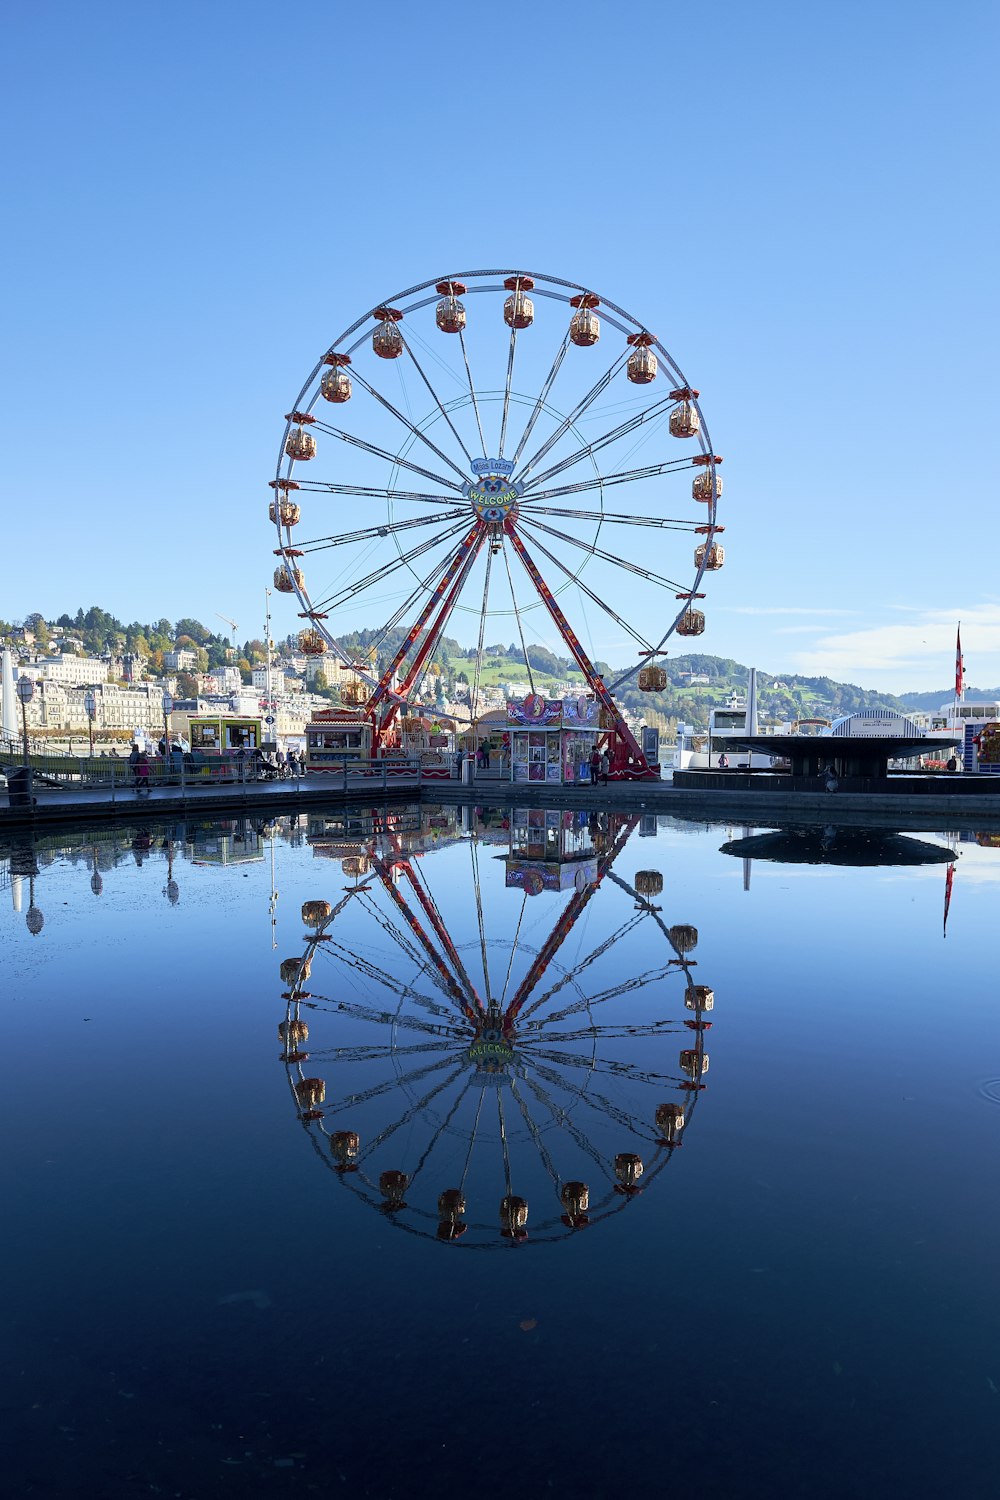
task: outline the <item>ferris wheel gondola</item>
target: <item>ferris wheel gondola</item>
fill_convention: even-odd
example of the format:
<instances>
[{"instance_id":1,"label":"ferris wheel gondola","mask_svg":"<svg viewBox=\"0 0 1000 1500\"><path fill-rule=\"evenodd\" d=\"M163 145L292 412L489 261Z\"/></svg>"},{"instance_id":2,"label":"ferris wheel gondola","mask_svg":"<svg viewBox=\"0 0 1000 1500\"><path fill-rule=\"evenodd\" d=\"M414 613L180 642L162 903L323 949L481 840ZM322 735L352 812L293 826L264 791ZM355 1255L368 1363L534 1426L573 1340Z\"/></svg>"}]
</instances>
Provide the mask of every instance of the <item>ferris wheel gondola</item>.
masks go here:
<instances>
[{"instance_id":1,"label":"ferris wheel gondola","mask_svg":"<svg viewBox=\"0 0 1000 1500\"><path fill-rule=\"evenodd\" d=\"M654 775L614 696L634 679L647 691L670 637L702 634L701 581L724 565L717 508L723 485L698 392L647 325L587 287L536 272L480 270L423 282L389 298L350 324L318 361L287 415L268 511L277 533L275 588L299 598L306 651L323 652L354 671L356 716L370 724L373 754L396 747L399 715L412 710L428 666L450 623L463 613L476 634L475 673L469 688L469 719L477 718L488 626L510 626L533 694L530 632L549 633L574 662L583 690L599 702L613 778ZM638 655L635 664L608 681L597 668L590 614L622 632ZM379 665L362 671L340 637L377 619L370 646ZM666 549L686 533L695 545L688 551Z\"/></svg>"}]
</instances>

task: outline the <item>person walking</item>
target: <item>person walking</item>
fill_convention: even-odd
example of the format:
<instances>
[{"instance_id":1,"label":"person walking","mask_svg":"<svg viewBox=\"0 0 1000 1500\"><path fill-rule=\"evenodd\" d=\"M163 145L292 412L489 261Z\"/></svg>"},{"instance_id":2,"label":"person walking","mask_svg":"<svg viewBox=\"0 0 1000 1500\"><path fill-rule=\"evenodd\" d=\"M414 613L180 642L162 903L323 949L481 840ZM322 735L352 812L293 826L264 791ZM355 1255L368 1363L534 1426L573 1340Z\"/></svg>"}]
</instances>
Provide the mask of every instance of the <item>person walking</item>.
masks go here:
<instances>
[{"instance_id":1,"label":"person walking","mask_svg":"<svg viewBox=\"0 0 1000 1500\"><path fill-rule=\"evenodd\" d=\"M598 777L601 767L601 755L596 745L595 745L592 750L589 762L590 778L590 784L595 787L598 781Z\"/></svg>"},{"instance_id":2,"label":"person walking","mask_svg":"<svg viewBox=\"0 0 1000 1500\"><path fill-rule=\"evenodd\" d=\"M297 755L294 746L290 746L288 750L286 758L286 762L290 776L293 778L297 775Z\"/></svg>"},{"instance_id":3,"label":"person walking","mask_svg":"<svg viewBox=\"0 0 1000 1500\"><path fill-rule=\"evenodd\" d=\"M134 788L138 791L138 765L140 754L138 744L133 743L128 759L129 764L133 777Z\"/></svg>"},{"instance_id":4,"label":"person walking","mask_svg":"<svg viewBox=\"0 0 1000 1500\"><path fill-rule=\"evenodd\" d=\"M727 753L723 752L719 755L718 762L718 767L720 770L724 770L728 769L729 763Z\"/></svg>"},{"instance_id":5,"label":"person walking","mask_svg":"<svg viewBox=\"0 0 1000 1500\"><path fill-rule=\"evenodd\" d=\"M608 780L611 763L610 753L606 747L601 755L600 761L601 769L601 778L604 785L608 785Z\"/></svg>"},{"instance_id":6,"label":"person walking","mask_svg":"<svg viewBox=\"0 0 1000 1500\"><path fill-rule=\"evenodd\" d=\"M489 770L490 766L490 743L488 739L483 739L483 766L484 770Z\"/></svg>"},{"instance_id":7,"label":"person walking","mask_svg":"<svg viewBox=\"0 0 1000 1500\"><path fill-rule=\"evenodd\" d=\"M150 764L146 753L144 749L138 753L134 769L137 793L144 788L148 796L150 789Z\"/></svg>"}]
</instances>

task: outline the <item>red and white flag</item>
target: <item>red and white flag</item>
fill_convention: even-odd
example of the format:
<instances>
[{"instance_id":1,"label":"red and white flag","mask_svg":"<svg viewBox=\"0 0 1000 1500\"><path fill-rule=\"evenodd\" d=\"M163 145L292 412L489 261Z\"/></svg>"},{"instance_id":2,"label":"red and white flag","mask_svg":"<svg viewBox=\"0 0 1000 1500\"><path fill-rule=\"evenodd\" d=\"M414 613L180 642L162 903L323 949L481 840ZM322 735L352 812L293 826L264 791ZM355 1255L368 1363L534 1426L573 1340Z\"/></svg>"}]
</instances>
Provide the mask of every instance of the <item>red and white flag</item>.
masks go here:
<instances>
[{"instance_id":1,"label":"red and white flag","mask_svg":"<svg viewBox=\"0 0 1000 1500\"><path fill-rule=\"evenodd\" d=\"M960 634L960 624L958 625L956 640L956 660L955 693L956 700L961 698L964 690L964 667Z\"/></svg>"}]
</instances>

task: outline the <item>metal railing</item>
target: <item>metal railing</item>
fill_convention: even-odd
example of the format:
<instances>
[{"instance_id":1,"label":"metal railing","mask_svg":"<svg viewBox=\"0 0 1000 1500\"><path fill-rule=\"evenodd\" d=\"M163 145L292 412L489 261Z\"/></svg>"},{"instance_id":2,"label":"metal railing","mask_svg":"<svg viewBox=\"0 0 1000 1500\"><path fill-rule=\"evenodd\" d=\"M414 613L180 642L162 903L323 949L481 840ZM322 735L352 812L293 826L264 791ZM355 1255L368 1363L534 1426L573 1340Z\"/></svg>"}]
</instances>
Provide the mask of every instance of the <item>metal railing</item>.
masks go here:
<instances>
[{"instance_id":1,"label":"metal railing","mask_svg":"<svg viewBox=\"0 0 1000 1500\"><path fill-rule=\"evenodd\" d=\"M369 760L346 760L315 772L282 776L272 767L250 759L227 756L148 758L144 770L121 757L76 757L31 754L28 758L33 793L108 789L113 802L118 794L139 793L167 788L178 789L185 796L224 786L256 787L270 783L290 787L308 784L310 788L346 789L351 784L368 791L373 785L385 789L400 781L419 784L423 778L420 757L405 757ZM22 768L23 758L4 755L0 748L0 770L8 776Z\"/></svg>"}]
</instances>

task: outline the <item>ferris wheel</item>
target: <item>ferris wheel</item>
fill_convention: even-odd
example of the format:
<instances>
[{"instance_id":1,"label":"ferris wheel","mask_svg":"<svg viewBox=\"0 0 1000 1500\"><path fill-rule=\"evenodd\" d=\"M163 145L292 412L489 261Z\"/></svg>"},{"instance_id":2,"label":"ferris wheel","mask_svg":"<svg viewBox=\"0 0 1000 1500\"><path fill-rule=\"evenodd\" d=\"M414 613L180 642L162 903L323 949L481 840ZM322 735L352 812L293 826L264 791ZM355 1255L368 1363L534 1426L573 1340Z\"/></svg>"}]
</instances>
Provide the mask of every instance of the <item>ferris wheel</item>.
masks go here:
<instances>
[{"instance_id":1,"label":"ferris wheel","mask_svg":"<svg viewBox=\"0 0 1000 1500\"><path fill-rule=\"evenodd\" d=\"M533 699L538 700L530 647L545 635L574 661L581 693L595 700L615 777L654 775L620 711L614 692L635 680L644 692L663 689L667 676L659 661L671 636L696 637L705 629L701 585L725 560L717 508L723 485L697 391L647 324L589 288L562 279L524 271L478 270L423 282L392 296L351 323L321 356L287 412L268 514L277 531L275 589L297 596L303 621L299 649L354 669L341 699L371 724L374 755L398 743L400 719L413 711L430 663L449 625L475 644L468 719L475 723L481 695L484 648L509 639ZM637 658L608 681L594 662L610 654ZM365 663L341 638L367 628Z\"/></svg>"},{"instance_id":2,"label":"ferris wheel","mask_svg":"<svg viewBox=\"0 0 1000 1500\"><path fill-rule=\"evenodd\" d=\"M336 900L304 903L305 952L281 963L285 1010L278 1028L292 1109L320 1160L342 1187L407 1232L480 1250L564 1238L624 1209L655 1182L688 1132L710 1062L705 1046L715 1002L712 989L694 980L696 928L665 922L657 899L664 883L658 871L639 871L630 883L612 870L638 819L612 813L594 834L597 854L589 880L574 885L541 943L524 939L525 909L534 906L531 884L511 894L521 907L513 934L490 936L483 918L479 839L467 843L480 935L466 942L453 937L447 904L436 899L427 866L389 831L357 844L342 862L349 884ZM610 921L589 922L606 881L621 892ZM567 940L578 923L580 941L568 957ZM461 931L469 932L467 898L462 898Z\"/></svg>"}]
</instances>

